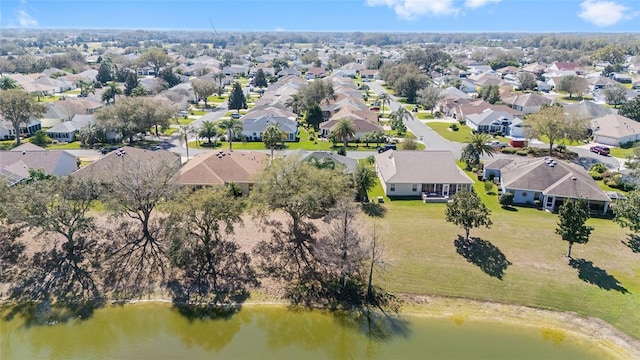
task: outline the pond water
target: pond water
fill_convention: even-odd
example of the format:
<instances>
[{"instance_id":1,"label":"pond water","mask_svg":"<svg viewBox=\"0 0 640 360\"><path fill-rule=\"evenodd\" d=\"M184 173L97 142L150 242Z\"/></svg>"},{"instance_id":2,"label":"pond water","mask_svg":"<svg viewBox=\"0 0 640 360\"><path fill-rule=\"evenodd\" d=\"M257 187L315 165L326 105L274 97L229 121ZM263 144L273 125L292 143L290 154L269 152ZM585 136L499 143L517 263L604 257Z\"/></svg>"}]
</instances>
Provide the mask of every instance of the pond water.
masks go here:
<instances>
[{"instance_id":1,"label":"pond water","mask_svg":"<svg viewBox=\"0 0 640 360\"><path fill-rule=\"evenodd\" d=\"M594 344L558 330L511 325L482 321L471 321L460 318L435 318L406 316L400 321L384 321L378 318L370 320L365 317L338 316L316 311L293 311L283 307L249 306L225 319L189 319L167 304L152 303L110 307L97 310L89 320L43 325L26 325L21 319L0 322L0 359L202 359L207 358L242 359L459 359L605 359L611 356Z\"/></svg>"}]
</instances>

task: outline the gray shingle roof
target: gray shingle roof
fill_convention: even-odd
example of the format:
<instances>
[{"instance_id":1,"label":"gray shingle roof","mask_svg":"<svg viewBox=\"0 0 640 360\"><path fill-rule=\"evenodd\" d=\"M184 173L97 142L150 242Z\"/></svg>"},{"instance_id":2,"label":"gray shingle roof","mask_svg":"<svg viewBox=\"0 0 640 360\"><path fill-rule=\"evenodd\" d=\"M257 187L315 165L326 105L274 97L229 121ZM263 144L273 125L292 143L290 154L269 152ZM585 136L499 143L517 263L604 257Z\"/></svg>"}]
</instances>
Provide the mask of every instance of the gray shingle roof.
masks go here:
<instances>
[{"instance_id":1,"label":"gray shingle roof","mask_svg":"<svg viewBox=\"0 0 640 360\"><path fill-rule=\"evenodd\" d=\"M503 186L507 189L512 189L527 190L541 192L547 195L558 196L566 198L585 198L590 200L605 201L609 201L609 198L591 177L588 172L578 165L569 163L562 161L554 161L553 166L548 163L552 159L541 158L531 159L515 160L505 166L501 170L501 175Z\"/></svg>"},{"instance_id":2,"label":"gray shingle roof","mask_svg":"<svg viewBox=\"0 0 640 360\"><path fill-rule=\"evenodd\" d=\"M386 183L433 183L438 184L442 183L457 184L472 184L473 182L456 164L453 154L449 151L439 150L415 151L399 151L390 150L375 155L377 167L381 175Z\"/></svg>"}]
</instances>

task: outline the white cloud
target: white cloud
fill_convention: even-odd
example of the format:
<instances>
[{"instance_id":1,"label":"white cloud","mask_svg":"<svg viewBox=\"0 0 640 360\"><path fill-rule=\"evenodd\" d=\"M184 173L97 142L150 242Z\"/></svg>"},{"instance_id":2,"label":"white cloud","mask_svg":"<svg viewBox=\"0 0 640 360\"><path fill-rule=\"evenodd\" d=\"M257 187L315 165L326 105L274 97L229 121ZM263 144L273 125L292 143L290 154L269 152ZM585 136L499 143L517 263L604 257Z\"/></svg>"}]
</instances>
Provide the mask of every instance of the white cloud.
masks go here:
<instances>
[{"instance_id":1,"label":"white cloud","mask_svg":"<svg viewBox=\"0 0 640 360\"><path fill-rule=\"evenodd\" d=\"M415 19L424 15L439 16L443 16L458 15L461 10L460 6L455 5L458 0L366 0L367 6L386 6L394 10L397 15L401 18L408 19ZM497 3L502 0L465 0L464 7L473 9L481 7L490 3Z\"/></svg>"},{"instance_id":2,"label":"white cloud","mask_svg":"<svg viewBox=\"0 0 640 360\"><path fill-rule=\"evenodd\" d=\"M30 15L24 10L18 10L18 19L17 19L21 27L36 27L38 24L37 20Z\"/></svg>"},{"instance_id":3,"label":"white cloud","mask_svg":"<svg viewBox=\"0 0 640 360\"><path fill-rule=\"evenodd\" d=\"M498 3L502 0L466 0L465 3L465 7L471 8L473 9L481 7L486 5L490 3Z\"/></svg>"},{"instance_id":4,"label":"white cloud","mask_svg":"<svg viewBox=\"0 0 640 360\"><path fill-rule=\"evenodd\" d=\"M637 13L629 13L630 9L626 6L617 3L612 1L586 0L580 4L581 11L577 15L584 20L600 27L610 26L615 24L624 19L630 19L637 15Z\"/></svg>"},{"instance_id":5,"label":"white cloud","mask_svg":"<svg viewBox=\"0 0 640 360\"><path fill-rule=\"evenodd\" d=\"M385 5L393 9L399 17L407 19L414 19L423 15L432 15L437 16L454 15L458 13L459 9L455 7L452 0L367 0L366 5L373 6Z\"/></svg>"}]
</instances>

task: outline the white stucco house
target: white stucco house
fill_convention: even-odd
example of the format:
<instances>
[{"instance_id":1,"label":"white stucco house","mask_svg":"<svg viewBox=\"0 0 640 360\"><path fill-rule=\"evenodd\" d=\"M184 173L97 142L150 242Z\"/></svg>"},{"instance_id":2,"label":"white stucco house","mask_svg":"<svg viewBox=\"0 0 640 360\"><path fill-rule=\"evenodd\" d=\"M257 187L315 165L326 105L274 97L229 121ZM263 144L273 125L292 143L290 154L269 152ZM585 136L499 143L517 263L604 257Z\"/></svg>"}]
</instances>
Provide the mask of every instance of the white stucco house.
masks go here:
<instances>
[{"instance_id":1,"label":"white stucco house","mask_svg":"<svg viewBox=\"0 0 640 360\"><path fill-rule=\"evenodd\" d=\"M471 190L473 181L457 166L452 152L443 150L411 151L401 151L389 150L375 155L376 171L386 195L390 197L411 197L420 198L424 201L446 201L461 189Z\"/></svg>"}]
</instances>

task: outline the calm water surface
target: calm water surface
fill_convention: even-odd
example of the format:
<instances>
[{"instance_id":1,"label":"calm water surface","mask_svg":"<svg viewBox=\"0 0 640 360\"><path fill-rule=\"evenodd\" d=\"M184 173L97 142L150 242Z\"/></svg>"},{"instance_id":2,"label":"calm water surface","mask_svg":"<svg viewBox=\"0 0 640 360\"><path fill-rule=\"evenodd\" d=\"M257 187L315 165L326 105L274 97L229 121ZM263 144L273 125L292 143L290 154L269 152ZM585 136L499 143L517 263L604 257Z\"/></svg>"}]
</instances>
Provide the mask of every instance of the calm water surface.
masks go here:
<instances>
[{"instance_id":1,"label":"calm water surface","mask_svg":"<svg viewBox=\"0 0 640 360\"><path fill-rule=\"evenodd\" d=\"M39 326L27 326L19 319L0 323L0 359L208 359L212 358L235 359L514 359L607 359L609 355L592 343L555 330L449 318L405 317L405 321L389 322L330 315L322 312L293 311L280 307L246 307L228 319L216 320L189 320L168 305L155 303L98 309L90 320Z\"/></svg>"}]
</instances>

